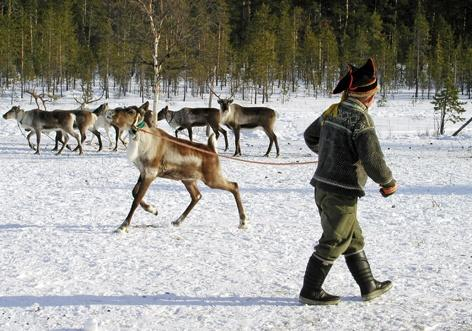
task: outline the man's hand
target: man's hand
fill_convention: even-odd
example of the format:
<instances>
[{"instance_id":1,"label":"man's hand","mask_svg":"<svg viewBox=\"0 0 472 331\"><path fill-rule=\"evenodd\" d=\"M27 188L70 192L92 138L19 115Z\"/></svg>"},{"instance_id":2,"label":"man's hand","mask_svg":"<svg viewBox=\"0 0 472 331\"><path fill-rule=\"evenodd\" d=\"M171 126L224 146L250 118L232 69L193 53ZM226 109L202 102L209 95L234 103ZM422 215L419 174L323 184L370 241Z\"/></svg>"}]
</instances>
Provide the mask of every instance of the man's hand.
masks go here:
<instances>
[{"instance_id":1,"label":"man's hand","mask_svg":"<svg viewBox=\"0 0 472 331\"><path fill-rule=\"evenodd\" d=\"M393 194L397 191L398 187L398 186L394 181L393 186L384 186L379 189L381 190L379 190L383 197L387 197Z\"/></svg>"}]
</instances>

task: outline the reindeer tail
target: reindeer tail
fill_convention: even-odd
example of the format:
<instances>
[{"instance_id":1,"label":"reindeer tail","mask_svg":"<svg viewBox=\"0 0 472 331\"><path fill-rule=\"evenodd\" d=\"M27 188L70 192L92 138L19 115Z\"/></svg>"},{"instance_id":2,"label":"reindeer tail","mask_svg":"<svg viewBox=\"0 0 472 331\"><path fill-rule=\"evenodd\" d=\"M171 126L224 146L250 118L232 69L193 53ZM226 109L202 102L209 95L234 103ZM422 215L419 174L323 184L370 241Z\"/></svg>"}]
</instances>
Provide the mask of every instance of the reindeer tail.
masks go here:
<instances>
[{"instance_id":1,"label":"reindeer tail","mask_svg":"<svg viewBox=\"0 0 472 331\"><path fill-rule=\"evenodd\" d=\"M208 141L207 146L215 153L217 153L216 142L215 134L213 133L209 136Z\"/></svg>"}]
</instances>

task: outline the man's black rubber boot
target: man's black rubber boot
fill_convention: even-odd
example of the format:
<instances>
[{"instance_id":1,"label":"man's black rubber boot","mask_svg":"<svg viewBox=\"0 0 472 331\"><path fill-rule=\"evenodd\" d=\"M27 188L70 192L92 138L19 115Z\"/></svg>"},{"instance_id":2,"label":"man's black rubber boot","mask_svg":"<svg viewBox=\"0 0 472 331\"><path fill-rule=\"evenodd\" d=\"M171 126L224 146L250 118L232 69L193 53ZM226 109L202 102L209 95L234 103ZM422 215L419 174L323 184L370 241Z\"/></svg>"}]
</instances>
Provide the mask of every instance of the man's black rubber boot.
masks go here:
<instances>
[{"instance_id":1,"label":"man's black rubber boot","mask_svg":"<svg viewBox=\"0 0 472 331\"><path fill-rule=\"evenodd\" d=\"M376 281L372 274L369 263L365 254L363 250L361 252L351 255L345 256L346 263L352 275L359 286L360 287L362 299L365 301L369 301L383 294L392 288L392 282L388 280L383 282Z\"/></svg>"},{"instance_id":2,"label":"man's black rubber boot","mask_svg":"<svg viewBox=\"0 0 472 331\"><path fill-rule=\"evenodd\" d=\"M308 262L304 278L304 282L299 297L299 302L303 304L312 305L330 305L339 303L340 297L329 294L322 289L322 285L328 273L332 266L332 264L327 264L316 258L313 253Z\"/></svg>"}]
</instances>

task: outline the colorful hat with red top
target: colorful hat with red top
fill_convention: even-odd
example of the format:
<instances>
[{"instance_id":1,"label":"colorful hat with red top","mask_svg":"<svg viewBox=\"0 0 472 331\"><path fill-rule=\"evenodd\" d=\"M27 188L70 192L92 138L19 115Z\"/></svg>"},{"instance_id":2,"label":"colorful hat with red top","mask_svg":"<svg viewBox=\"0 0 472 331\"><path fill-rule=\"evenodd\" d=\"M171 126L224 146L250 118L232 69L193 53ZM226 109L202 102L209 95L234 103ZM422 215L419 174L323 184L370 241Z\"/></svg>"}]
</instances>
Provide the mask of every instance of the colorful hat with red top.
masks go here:
<instances>
[{"instance_id":1,"label":"colorful hat with red top","mask_svg":"<svg viewBox=\"0 0 472 331\"><path fill-rule=\"evenodd\" d=\"M335 88L332 93L335 94L347 91L350 96L359 97L369 97L376 93L379 88L377 82L375 65L372 58L369 58L365 64L362 67L358 68L352 65L349 65L349 70L344 77L342 77Z\"/></svg>"}]
</instances>

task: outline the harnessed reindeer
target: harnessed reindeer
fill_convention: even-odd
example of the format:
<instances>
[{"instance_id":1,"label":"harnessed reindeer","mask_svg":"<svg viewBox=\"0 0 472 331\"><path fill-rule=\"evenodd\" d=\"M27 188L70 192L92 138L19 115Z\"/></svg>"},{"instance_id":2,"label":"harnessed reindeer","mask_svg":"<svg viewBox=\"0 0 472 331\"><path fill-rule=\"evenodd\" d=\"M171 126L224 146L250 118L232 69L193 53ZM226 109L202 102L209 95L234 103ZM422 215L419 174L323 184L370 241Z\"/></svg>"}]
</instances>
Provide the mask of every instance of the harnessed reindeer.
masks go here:
<instances>
[{"instance_id":1,"label":"harnessed reindeer","mask_svg":"<svg viewBox=\"0 0 472 331\"><path fill-rule=\"evenodd\" d=\"M246 228L246 217L241 200L237 183L228 181L222 175L218 156L216 151L214 134L208 138L208 145L200 144L173 137L162 130L155 127L149 120L153 116L147 116L148 112L141 107L128 107L120 111L111 108L107 114L107 118L115 125L121 129L128 129L131 137L127 149L127 156L141 172L137 182L132 191L133 202L126 218L117 231L127 232L132 217L138 205L148 212L157 215L157 208L142 200L152 182L158 177L176 180L180 180L185 186L191 197L191 202L177 220L171 223L176 226L180 225L201 198L201 194L196 184L199 179L211 188L220 189L231 192L235 199L240 218L239 227Z\"/></svg>"},{"instance_id":2,"label":"harnessed reindeer","mask_svg":"<svg viewBox=\"0 0 472 331\"><path fill-rule=\"evenodd\" d=\"M69 138L68 133L76 139L78 144L79 154L83 154L80 134L76 133L73 128L76 120L76 115L70 112L62 111L44 111L37 109L26 111L17 106L13 106L8 112L3 115L3 119L15 119L23 128L31 130L27 136L29 146L34 149L30 141L30 138L35 132L37 140L36 150L35 154L40 154L39 147L40 149L41 131L61 131L64 133L65 141L60 149L57 153L59 155L66 145Z\"/></svg>"},{"instance_id":3,"label":"harnessed reindeer","mask_svg":"<svg viewBox=\"0 0 472 331\"><path fill-rule=\"evenodd\" d=\"M250 129L258 127L262 127L269 139L269 146L264 156L268 157L274 142L276 149L276 156L278 157L280 153L277 138L273 130L276 119L276 114L273 109L265 107L245 107L233 103L233 94L228 98L222 98L218 95L210 88L210 91L217 97L221 113L221 123L227 126L233 131L235 138L235 151L234 156L241 156L240 139L240 132L241 128L245 128Z\"/></svg>"},{"instance_id":4,"label":"harnessed reindeer","mask_svg":"<svg viewBox=\"0 0 472 331\"><path fill-rule=\"evenodd\" d=\"M178 132L182 130L187 129L190 141L193 141L192 130L193 127L210 126L218 140L220 131L223 134L225 142L225 152L228 147L227 132L219 125L220 121L220 111L216 108L192 108L186 107L176 111L171 111L167 106L158 113L158 120L165 119L172 128L175 129L175 136L178 137Z\"/></svg>"}]
</instances>

